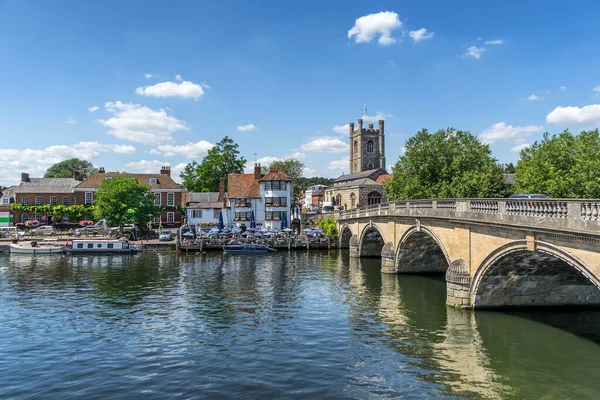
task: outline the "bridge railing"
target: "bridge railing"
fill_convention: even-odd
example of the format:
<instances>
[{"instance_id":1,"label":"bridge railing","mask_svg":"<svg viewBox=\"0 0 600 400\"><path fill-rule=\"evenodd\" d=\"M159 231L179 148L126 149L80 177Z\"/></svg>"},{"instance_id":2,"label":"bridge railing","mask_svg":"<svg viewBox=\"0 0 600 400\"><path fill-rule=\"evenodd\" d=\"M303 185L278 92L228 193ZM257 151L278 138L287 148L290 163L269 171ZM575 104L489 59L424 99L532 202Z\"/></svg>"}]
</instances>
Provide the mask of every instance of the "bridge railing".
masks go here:
<instances>
[{"instance_id":1,"label":"bridge railing","mask_svg":"<svg viewBox=\"0 0 600 400\"><path fill-rule=\"evenodd\" d=\"M449 199L420 199L418 200L396 201L341 211L337 216L341 221L367 217L382 216L410 216L451 218L493 223L528 226L539 228L570 230L600 234L600 200L592 199Z\"/></svg>"}]
</instances>

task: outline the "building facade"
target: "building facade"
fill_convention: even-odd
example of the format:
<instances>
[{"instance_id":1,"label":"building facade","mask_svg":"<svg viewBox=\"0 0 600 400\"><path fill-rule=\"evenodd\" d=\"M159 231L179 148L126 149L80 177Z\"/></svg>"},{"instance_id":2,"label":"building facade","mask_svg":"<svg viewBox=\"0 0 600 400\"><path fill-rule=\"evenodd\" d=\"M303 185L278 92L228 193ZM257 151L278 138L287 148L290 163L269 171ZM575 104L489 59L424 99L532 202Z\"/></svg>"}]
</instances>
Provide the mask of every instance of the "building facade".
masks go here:
<instances>
[{"instance_id":1,"label":"building facade","mask_svg":"<svg viewBox=\"0 0 600 400\"><path fill-rule=\"evenodd\" d=\"M224 210L225 215L228 211L228 201L225 194L225 182L223 177L220 182L220 192L208 192L202 193L196 192L192 192L184 194L185 200L185 213L186 221L188 226L217 225L220 213Z\"/></svg>"},{"instance_id":2,"label":"building facade","mask_svg":"<svg viewBox=\"0 0 600 400\"><path fill-rule=\"evenodd\" d=\"M358 119L356 130L354 123L349 123L349 144L350 174L371 170L381 169L385 170L386 166L385 153L384 120L379 120L379 129L374 129L373 124L369 124L367 129L363 128L363 119Z\"/></svg>"},{"instance_id":3,"label":"building facade","mask_svg":"<svg viewBox=\"0 0 600 400\"><path fill-rule=\"evenodd\" d=\"M307 188L305 192L305 195L303 203L304 207L309 210L313 210L321 206L324 199L325 190L327 189L327 185L314 185Z\"/></svg>"}]
</instances>

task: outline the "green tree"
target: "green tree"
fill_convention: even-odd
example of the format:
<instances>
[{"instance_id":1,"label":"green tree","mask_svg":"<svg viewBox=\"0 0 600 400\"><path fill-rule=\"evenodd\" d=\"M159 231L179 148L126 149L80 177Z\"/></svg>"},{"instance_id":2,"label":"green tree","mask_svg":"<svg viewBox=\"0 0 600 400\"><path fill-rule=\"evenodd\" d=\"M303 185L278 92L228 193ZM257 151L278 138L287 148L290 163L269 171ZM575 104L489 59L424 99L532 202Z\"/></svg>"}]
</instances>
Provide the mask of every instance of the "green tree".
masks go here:
<instances>
[{"instance_id":1,"label":"green tree","mask_svg":"<svg viewBox=\"0 0 600 400\"><path fill-rule=\"evenodd\" d=\"M337 225L334 219L330 217L324 219L317 222L317 226L318 226L324 230L324 235L330 239L335 239L339 236L338 235Z\"/></svg>"},{"instance_id":2,"label":"green tree","mask_svg":"<svg viewBox=\"0 0 600 400\"><path fill-rule=\"evenodd\" d=\"M503 170L497 166L496 159L492 157L489 146L478 141L476 137L469 132L450 128L431 133L425 129L421 130L414 136L408 139L405 145L405 152L394 166L392 179L388 179L385 184L386 191L390 200L429 198L450 198L473 197L485 198L494 197L505 197L508 191L504 183Z\"/></svg>"},{"instance_id":3,"label":"green tree","mask_svg":"<svg viewBox=\"0 0 600 400\"><path fill-rule=\"evenodd\" d=\"M154 204L155 196L151 191L150 186L139 184L134 178L116 177L110 179L104 179L96 193L97 197L95 203L94 216L98 219L105 218L109 226L118 226L121 228L126 224L138 223L145 226L159 210Z\"/></svg>"},{"instance_id":4,"label":"green tree","mask_svg":"<svg viewBox=\"0 0 600 400\"><path fill-rule=\"evenodd\" d=\"M295 182L303 176L303 170L305 166L302 162L293 158L273 162L269 165L269 169L272 168L279 169L282 167L284 167L288 176Z\"/></svg>"},{"instance_id":5,"label":"green tree","mask_svg":"<svg viewBox=\"0 0 600 400\"><path fill-rule=\"evenodd\" d=\"M208 152L200 164L194 161L186 166L180 175L184 187L191 191L198 192L218 192L220 178L224 176L227 180L227 175L231 173L242 173L246 162L245 158L239 156L238 144L226 136L212 148Z\"/></svg>"},{"instance_id":6,"label":"green tree","mask_svg":"<svg viewBox=\"0 0 600 400\"><path fill-rule=\"evenodd\" d=\"M97 172L97 170L91 162L84 160L76 158L65 160L54 164L45 172L44 178L73 178L76 170L79 170L82 178L84 179L88 177Z\"/></svg>"},{"instance_id":7,"label":"green tree","mask_svg":"<svg viewBox=\"0 0 600 400\"><path fill-rule=\"evenodd\" d=\"M515 182L515 191L521 193L543 193L556 198L600 198L600 135L598 129L588 131L583 131L578 135L573 135L567 130L557 135L544 134L543 140L539 141L521 151L520 158L516 168Z\"/></svg>"},{"instance_id":8,"label":"green tree","mask_svg":"<svg viewBox=\"0 0 600 400\"><path fill-rule=\"evenodd\" d=\"M512 162L511 163L505 164L504 165L504 172L508 174L514 174L516 170L516 168Z\"/></svg>"},{"instance_id":9,"label":"green tree","mask_svg":"<svg viewBox=\"0 0 600 400\"><path fill-rule=\"evenodd\" d=\"M332 184L335 179L331 178L318 177L314 177L306 178L302 177L298 179L298 184L297 184L299 191L305 190L309 187L315 185L323 185L328 186L332 185Z\"/></svg>"}]
</instances>

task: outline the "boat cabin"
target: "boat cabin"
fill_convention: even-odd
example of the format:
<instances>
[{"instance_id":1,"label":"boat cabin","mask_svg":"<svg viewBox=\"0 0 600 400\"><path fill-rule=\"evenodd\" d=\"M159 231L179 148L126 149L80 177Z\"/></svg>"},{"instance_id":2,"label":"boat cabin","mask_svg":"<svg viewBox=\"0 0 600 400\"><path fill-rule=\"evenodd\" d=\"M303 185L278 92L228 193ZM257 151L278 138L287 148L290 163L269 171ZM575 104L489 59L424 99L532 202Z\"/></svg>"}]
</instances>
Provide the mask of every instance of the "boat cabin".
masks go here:
<instances>
[{"instance_id":1,"label":"boat cabin","mask_svg":"<svg viewBox=\"0 0 600 400\"><path fill-rule=\"evenodd\" d=\"M107 251L105 252L124 250L128 249L128 245L126 241L120 240L104 240L83 239L79 240L72 240L72 247L73 251L89 251L100 252Z\"/></svg>"}]
</instances>

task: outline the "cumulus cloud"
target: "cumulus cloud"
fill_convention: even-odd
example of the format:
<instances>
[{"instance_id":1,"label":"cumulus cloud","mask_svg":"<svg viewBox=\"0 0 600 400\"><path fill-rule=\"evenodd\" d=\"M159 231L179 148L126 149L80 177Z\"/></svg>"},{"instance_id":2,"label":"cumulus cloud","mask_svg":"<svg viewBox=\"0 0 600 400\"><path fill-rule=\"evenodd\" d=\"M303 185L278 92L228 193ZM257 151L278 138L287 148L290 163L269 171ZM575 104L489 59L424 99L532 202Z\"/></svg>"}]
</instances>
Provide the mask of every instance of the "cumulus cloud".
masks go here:
<instances>
[{"instance_id":1,"label":"cumulus cloud","mask_svg":"<svg viewBox=\"0 0 600 400\"><path fill-rule=\"evenodd\" d=\"M546 116L547 123L556 124L572 124L595 123L600 122L600 104L593 104L582 107L569 106L567 107L558 106Z\"/></svg>"},{"instance_id":2,"label":"cumulus cloud","mask_svg":"<svg viewBox=\"0 0 600 400\"><path fill-rule=\"evenodd\" d=\"M474 46L470 46L467 50L463 57L468 57L476 59L480 59L483 52L487 51L486 50L485 48Z\"/></svg>"},{"instance_id":3,"label":"cumulus cloud","mask_svg":"<svg viewBox=\"0 0 600 400\"><path fill-rule=\"evenodd\" d=\"M73 158L77 158L89 160L95 159L102 153L107 153L132 154L136 152L135 146L127 145L106 144L95 142L81 142L70 145L57 145L51 146L41 149L0 149L0 185L7 185L15 184L20 182L20 172L27 172L33 177L41 177L49 167L58 162Z\"/></svg>"},{"instance_id":4,"label":"cumulus cloud","mask_svg":"<svg viewBox=\"0 0 600 400\"><path fill-rule=\"evenodd\" d=\"M516 138L540 132L544 129L542 126L529 125L527 126L517 126L507 125L504 121L493 125L485 129L479 136L479 138L482 142L490 144L498 140L513 138Z\"/></svg>"},{"instance_id":5,"label":"cumulus cloud","mask_svg":"<svg viewBox=\"0 0 600 400\"><path fill-rule=\"evenodd\" d=\"M121 139L153 145L165 142L173 141L172 133L182 130L190 130L184 123L184 122L170 115L163 109L155 110L139 104L117 102L106 102L105 109L113 114L113 117L106 120L98 119L97 122L111 129L107 132Z\"/></svg>"},{"instance_id":6,"label":"cumulus cloud","mask_svg":"<svg viewBox=\"0 0 600 400\"><path fill-rule=\"evenodd\" d=\"M176 75L175 76L176 81L182 82L183 81L183 77L182 79L181 75L178 74Z\"/></svg>"},{"instance_id":7,"label":"cumulus cloud","mask_svg":"<svg viewBox=\"0 0 600 400\"><path fill-rule=\"evenodd\" d=\"M149 73L145 73L144 76L147 79L149 79L155 77L157 76L154 74Z\"/></svg>"},{"instance_id":8,"label":"cumulus cloud","mask_svg":"<svg viewBox=\"0 0 600 400\"><path fill-rule=\"evenodd\" d=\"M67 124L76 124L77 121L73 118L72 117L67 120Z\"/></svg>"},{"instance_id":9,"label":"cumulus cloud","mask_svg":"<svg viewBox=\"0 0 600 400\"><path fill-rule=\"evenodd\" d=\"M526 98L526 100L531 101L541 100L544 99L534 94L532 94Z\"/></svg>"},{"instance_id":10,"label":"cumulus cloud","mask_svg":"<svg viewBox=\"0 0 600 400\"><path fill-rule=\"evenodd\" d=\"M201 85L188 81L180 80L181 78L178 74L176 78L180 83L167 81L159 83L154 85L142 87L138 87L135 92L136 94L153 97L175 97L199 99L205 93Z\"/></svg>"},{"instance_id":11,"label":"cumulus cloud","mask_svg":"<svg viewBox=\"0 0 600 400\"><path fill-rule=\"evenodd\" d=\"M413 40L415 42L419 42L423 40L429 39L433 37L435 33L433 32L428 32L426 28L422 28L420 29L415 31L411 31L410 30L409 35Z\"/></svg>"},{"instance_id":12,"label":"cumulus cloud","mask_svg":"<svg viewBox=\"0 0 600 400\"><path fill-rule=\"evenodd\" d=\"M376 115L373 116L363 115L362 118L364 122L377 122L380 120L385 120L385 119L393 117L393 115L384 113L377 111Z\"/></svg>"},{"instance_id":13,"label":"cumulus cloud","mask_svg":"<svg viewBox=\"0 0 600 400\"><path fill-rule=\"evenodd\" d=\"M100 109L99 108L98 106L93 106L89 108L88 109L89 112L94 112Z\"/></svg>"},{"instance_id":14,"label":"cumulus cloud","mask_svg":"<svg viewBox=\"0 0 600 400\"><path fill-rule=\"evenodd\" d=\"M392 44L396 42L396 39L391 36L392 31L401 28L402 24L397 13L388 11L375 13L357 18L355 24L348 32L348 38L350 39L354 38L355 43L369 43L378 36L378 43L383 46Z\"/></svg>"},{"instance_id":15,"label":"cumulus cloud","mask_svg":"<svg viewBox=\"0 0 600 400\"><path fill-rule=\"evenodd\" d=\"M128 172L149 173L158 173L163 166L171 166L169 162L165 161L153 160L142 160L125 163L125 168ZM171 177L175 182L180 183L182 181L180 177L181 173L188 164L184 162L171 167Z\"/></svg>"},{"instance_id":16,"label":"cumulus cloud","mask_svg":"<svg viewBox=\"0 0 600 400\"><path fill-rule=\"evenodd\" d=\"M150 150L150 154L161 155L168 157L177 155L182 156L189 158L199 158L205 156L212 147L215 145L211 143L204 140L202 140L195 143L189 142L187 144L175 146L173 145L160 145L155 148Z\"/></svg>"},{"instance_id":17,"label":"cumulus cloud","mask_svg":"<svg viewBox=\"0 0 600 400\"><path fill-rule=\"evenodd\" d=\"M301 145L301 149L305 151L317 152L332 153L340 153L348 151L348 144L342 141L336 137L320 137Z\"/></svg>"},{"instance_id":18,"label":"cumulus cloud","mask_svg":"<svg viewBox=\"0 0 600 400\"><path fill-rule=\"evenodd\" d=\"M349 124L344 124L346 125L337 125L332 128L332 129L334 132L342 135L349 134Z\"/></svg>"},{"instance_id":19,"label":"cumulus cloud","mask_svg":"<svg viewBox=\"0 0 600 400\"><path fill-rule=\"evenodd\" d=\"M315 169L308 167L304 167L303 170L303 176L306 177L312 177L317 176L317 172Z\"/></svg>"},{"instance_id":20,"label":"cumulus cloud","mask_svg":"<svg viewBox=\"0 0 600 400\"><path fill-rule=\"evenodd\" d=\"M251 124L237 126L237 131L242 132L249 132L257 130L257 129L255 125L251 123Z\"/></svg>"},{"instance_id":21,"label":"cumulus cloud","mask_svg":"<svg viewBox=\"0 0 600 400\"><path fill-rule=\"evenodd\" d=\"M503 40L499 39L495 40L489 40L484 42L485 45L500 45L504 43Z\"/></svg>"},{"instance_id":22,"label":"cumulus cloud","mask_svg":"<svg viewBox=\"0 0 600 400\"><path fill-rule=\"evenodd\" d=\"M265 156L260 158L255 161L250 161L246 164L244 169L245 173L250 173L254 171L254 162L258 163L262 166L267 166L274 162L278 161L282 161L286 160L291 159L303 160L307 158L306 154L299 152L290 153L285 155L281 157L271 156Z\"/></svg>"},{"instance_id":23,"label":"cumulus cloud","mask_svg":"<svg viewBox=\"0 0 600 400\"><path fill-rule=\"evenodd\" d=\"M529 147L532 144L524 143L513 147L510 151L512 152L516 152L518 153L522 150Z\"/></svg>"},{"instance_id":24,"label":"cumulus cloud","mask_svg":"<svg viewBox=\"0 0 600 400\"><path fill-rule=\"evenodd\" d=\"M350 160L349 162L349 157L344 157L343 159L331 161L328 165L327 168L329 170L343 170L344 172L348 172L349 170Z\"/></svg>"}]
</instances>

